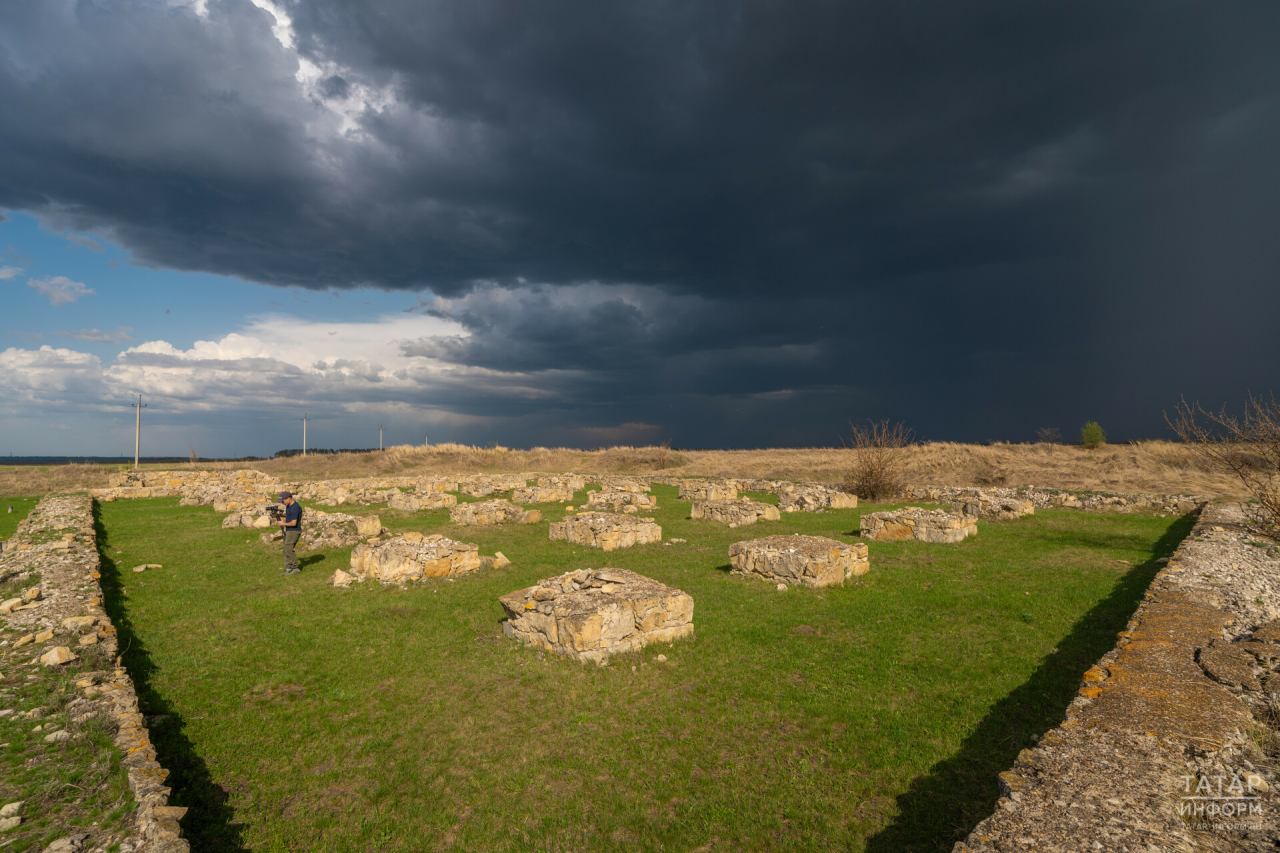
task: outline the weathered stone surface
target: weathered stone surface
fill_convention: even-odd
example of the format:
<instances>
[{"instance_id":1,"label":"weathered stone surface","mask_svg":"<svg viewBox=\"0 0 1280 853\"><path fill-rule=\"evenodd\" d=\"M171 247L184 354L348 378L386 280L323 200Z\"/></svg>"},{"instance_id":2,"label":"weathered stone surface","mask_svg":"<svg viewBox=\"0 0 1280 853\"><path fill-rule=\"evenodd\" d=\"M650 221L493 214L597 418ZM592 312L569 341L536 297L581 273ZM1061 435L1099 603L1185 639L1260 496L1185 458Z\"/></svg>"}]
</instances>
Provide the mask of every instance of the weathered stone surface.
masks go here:
<instances>
[{"instance_id":1,"label":"weathered stone surface","mask_svg":"<svg viewBox=\"0 0 1280 853\"><path fill-rule=\"evenodd\" d=\"M991 520L1008 521L1016 520L1024 516L1034 514L1035 504L1029 499L1011 496L1004 497L979 494L975 496L952 502L952 510L963 515Z\"/></svg>"},{"instance_id":2,"label":"weathered stone surface","mask_svg":"<svg viewBox=\"0 0 1280 853\"><path fill-rule=\"evenodd\" d=\"M865 574L869 569L868 546L864 543L845 543L828 538L800 535L780 535L734 543L729 550L732 572L769 581L820 587L843 584L846 579Z\"/></svg>"},{"instance_id":3,"label":"weathered stone surface","mask_svg":"<svg viewBox=\"0 0 1280 853\"><path fill-rule=\"evenodd\" d=\"M594 510L621 512L649 511L657 508L657 498L651 495L633 491L612 491L596 490L587 493L588 497L588 506Z\"/></svg>"},{"instance_id":4,"label":"weathered stone surface","mask_svg":"<svg viewBox=\"0 0 1280 853\"><path fill-rule=\"evenodd\" d=\"M540 510L527 511L504 499L495 499L489 501L465 503L460 504L450 509L450 521L457 524L476 525L491 525L509 523L533 523L540 522L542 518Z\"/></svg>"},{"instance_id":5,"label":"weathered stone surface","mask_svg":"<svg viewBox=\"0 0 1280 853\"><path fill-rule=\"evenodd\" d=\"M459 489L463 494L473 497L486 497L496 493L507 492L526 487L529 477L524 474L509 475L505 474L475 474L459 479Z\"/></svg>"},{"instance_id":6,"label":"weathered stone surface","mask_svg":"<svg viewBox=\"0 0 1280 853\"><path fill-rule=\"evenodd\" d=\"M972 500L996 502L1005 499L1031 502L1034 508L1068 508L1099 512L1118 513L1129 513L1140 510L1179 515L1196 511L1207 500L1204 496L1183 495L1073 493L1059 490L1039 489L1032 487L1000 488L950 487L940 486L918 486L908 489L908 495L913 499L951 503L954 507Z\"/></svg>"},{"instance_id":7,"label":"weathered stone surface","mask_svg":"<svg viewBox=\"0 0 1280 853\"><path fill-rule=\"evenodd\" d=\"M457 502L456 496L437 492L424 492L426 493L402 494L396 494L389 497L387 503L389 508L402 511L413 512L432 510L455 506Z\"/></svg>"},{"instance_id":8,"label":"weathered stone surface","mask_svg":"<svg viewBox=\"0 0 1280 853\"><path fill-rule=\"evenodd\" d=\"M603 491L620 491L644 493L650 492L650 481L640 478L615 475L604 475L595 477L591 482L599 484Z\"/></svg>"},{"instance_id":9,"label":"weathered stone surface","mask_svg":"<svg viewBox=\"0 0 1280 853\"><path fill-rule=\"evenodd\" d=\"M40 657L40 663L46 666L54 666L66 664L78 659L78 655L73 652L66 646L58 646L51 649Z\"/></svg>"},{"instance_id":10,"label":"weathered stone surface","mask_svg":"<svg viewBox=\"0 0 1280 853\"><path fill-rule=\"evenodd\" d=\"M607 569L581 570L540 581L537 585L502 596L499 600L508 617L502 625L507 636L538 648L566 655L578 660L604 663L611 655L636 650L655 642L668 642L693 636L693 598L686 593L630 571Z\"/></svg>"},{"instance_id":11,"label":"weathered stone surface","mask_svg":"<svg viewBox=\"0 0 1280 853\"><path fill-rule=\"evenodd\" d=\"M939 510L928 510L917 507L907 507L901 510L866 514L861 517L861 536L870 539L884 541L898 541L910 539L934 543L956 543L977 533L977 519L970 516L956 515Z\"/></svg>"},{"instance_id":12,"label":"weathered stone surface","mask_svg":"<svg viewBox=\"0 0 1280 853\"><path fill-rule=\"evenodd\" d=\"M562 503L573 499L574 491L566 485L554 485L517 488L512 491L512 501L522 504L553 503Z\"/></svg>"},{"instance_id":13,"label":"weathered stone surface","mask_svg":"<svg viewBox=\"0 0 1280 853\"><path fill-rule=\"evenodd\" d=\"M857 507L857 496L840 490L823 486L798 484L778 487L779 509L784 512L811 512L829 509L845 509Z\"/></svg>"},{"instance_id":14,"label":"weathered stone surface","mask_svg":"<svg viewBox=\"0 0 1280 853\"><path fill-rule=\"evenodd\" d=\"M709 501L728 500L738 498L738 490L736 486L721 481L705 480L683 480L679 486L679 498L683 500Z\"/></svg>"},{"instance_id":15,"label":"weathered stone surface","mask_svg":"<svg viewBox=\"0 0 1280 853\"><path fill-rule=\"evenodd\" d=\"M584 475L571 474L541 475L537 478L537 486L566 488L572 493L583 491L589 479Z\"/></svg>"},{"instance_id":16,"label":"weathered stone surface","mask_svg":"<svg viewBox=\"0 0 1280 853\"><path fill-rule=\"evenodd\" d=\"M426 536L411 533L376 543L358 545L351 553L351 570L358 580L372 579L387 583L403 584L407 581L428 578L451 577L480 569L481 563L477 544L457 542L438 534Z\"/></svg>"},{"instance_id":17,"label":"weathered stone surface","mask_svg":"<svg viewBox=\"0 0 1280 853\"><path fill-rule=\"evenodd\" d=\"M305 509L302 522L302 531L297 548L304 551L348 548L370 537L380 535L384 530L377 515L357 516L340 513L328 513L313 509ZM260 540L267 544L281 542L283 534L277 526L260 535Z\"/></svg>"},{"instance_id":18,"label":"weathered stone surface","mask_svg":"<svg viewBox=\"0 0 1280 853\"><path fill-rule=\"evenodd\" d=\"M775 521L781 520L779 509L773 505L744 498L718 500L694 501L690 515L692 519L710 520L734 526L743 526L750 525L761 519Z\"/></svg>"},{"instance_id":19,"label":"weathered stone surface","mask_svg":"<svg viewBox=\"0 0 1280 853\"><path fill-rule=\"evenodd\" d=\"M661 527L651 518L643 518L612 513L591 512L568 517L564 521L550 524L550 539L555 540L563 539L575 544L581 544L609 551L636 545L657 543L661 541Z\"/></svg>"}]
</instances>

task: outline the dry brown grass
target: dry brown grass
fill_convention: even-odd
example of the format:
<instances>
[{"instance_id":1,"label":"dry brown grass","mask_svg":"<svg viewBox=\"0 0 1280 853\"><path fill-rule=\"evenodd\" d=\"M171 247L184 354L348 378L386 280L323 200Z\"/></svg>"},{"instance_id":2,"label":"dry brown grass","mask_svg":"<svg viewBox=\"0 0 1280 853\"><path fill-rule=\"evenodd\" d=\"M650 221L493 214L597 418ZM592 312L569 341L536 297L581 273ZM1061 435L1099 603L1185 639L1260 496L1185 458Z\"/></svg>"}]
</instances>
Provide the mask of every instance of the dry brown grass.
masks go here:
<instances>
[{"instance_id":1,"label":"dry brown grass","mask_svg":"<svg viewBox=\"0 0 1280 853\"><path fill-rule=\"evenodd\" d=\"M670 451L666 468L659 468L662 447L617 447L591 451L541 447L525 450L443 444L427 447L397 446L382 452L307 456L248 463L198 463L200 469L254 468L286 480L298 480L387 475L451 474L522 471L750 477L842 482L852 465L852 451L844 448L809 448L709 451ZM1242 498L1240 482L1210 466L1186 445L1162 440L1129 444L1112 444L1090 451L1076 445L1041 444L995 444L987 446L940 442L911 446L904 466L907 483L964 486L1003 485L1122 492L1179 493ZM78 465L0 468L0 494L38 494L65 489L107 486L107 476L119 466Z\"/></svg>"}]
</instances>

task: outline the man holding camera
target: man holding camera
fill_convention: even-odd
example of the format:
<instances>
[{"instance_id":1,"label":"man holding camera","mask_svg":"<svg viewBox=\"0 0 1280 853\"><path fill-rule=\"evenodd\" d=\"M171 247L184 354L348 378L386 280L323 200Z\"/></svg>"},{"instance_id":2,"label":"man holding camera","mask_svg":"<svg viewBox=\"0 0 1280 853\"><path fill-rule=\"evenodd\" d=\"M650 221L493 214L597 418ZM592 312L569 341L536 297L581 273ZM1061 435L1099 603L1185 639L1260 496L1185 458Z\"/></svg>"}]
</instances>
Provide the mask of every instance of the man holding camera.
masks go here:
<instances>
[{"instance_id":1,"label":"man holding camera","mask_svg":"<svg viewBox=\"0 0 1280 853\"><path fill-rule=\"evenodd\" d=\"M295 547L300 538L301 530L302 508L293 498L290 492L280 492L279 497L285 508L281 523L281 529L283 536L284 575L288 576L300 573L300 567L295 551Z\"/></svg>"}]
</instances>

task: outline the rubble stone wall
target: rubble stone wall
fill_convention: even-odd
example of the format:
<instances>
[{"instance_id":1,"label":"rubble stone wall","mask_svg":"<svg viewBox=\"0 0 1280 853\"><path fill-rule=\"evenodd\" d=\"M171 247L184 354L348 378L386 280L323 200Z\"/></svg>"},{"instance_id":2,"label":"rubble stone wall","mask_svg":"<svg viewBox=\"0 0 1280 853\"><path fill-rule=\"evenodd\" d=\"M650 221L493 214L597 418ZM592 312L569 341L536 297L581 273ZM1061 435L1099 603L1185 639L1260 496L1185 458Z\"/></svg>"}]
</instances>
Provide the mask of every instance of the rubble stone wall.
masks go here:
<instances>
[{"instance_id":1,"label":"rubble stone wall","mask_svg":"<svg viewBox=\"0 0 1280 853\"><path fill-rule=\"evenodd\" d=\"M7 549L0 556L0 577L12 580L39 574L39 584L21 598L0 604L5 627L18 633L13 643L0 650L3 671L11 672L29 667L61 667L91 655L108 663L103 670L81 673L73 688L81 693L67 705L67 739L76 736L76 723L97 715L108 719L137 805L122 834L96 836L96 827L66 827L66 838L84 836L78 849L97 850L116 844L135 853L187 853L190 845L182 838L178 822L187 808L168 806L170 789L163 784L168 773L158 764L132 680L120 665L116 629L102 605L101 572L92 512L92 499L84 494L46 497L19 526ZM5 687L16 691L16 703L21 704L24 687L33 681L9 680ZM67 797L76 797L75 788L67 788Z\"/></svg>"},{"instance_id":2,"label":"rubble stone wall","mask_svg":"<svg viewBox=\"0 0 1280 853\"><path fill-rule=\"evenodd\" d=\"M1014 767L1000 775L1001 796L993 815L978 824L956 851L1057 850L1209 850L1274 851L1280 844L1280 806L1274 762L1260 756L1257 744L1280 737L1272 705L1280 664L1280 546L1253 533L1243 506L1212 504L1152 583L1114 649L1088 671L1063 723L1020 754Z\"/></svg>"},{"instance_id":3,"label":"rubble stone wall","mask_svg":"<svg viewBox=\"0 0 1280 853\"><path fill-rule=\"evenodd\" d=\"M613 513L591 512L567 517L564 521L551 523L549 534L551 540L566 540L574 544L581 544L609 551L641 544L653 544L661 541L661 527L655 523L653 518L643 518Z\"/></svg>"}]
</instances>

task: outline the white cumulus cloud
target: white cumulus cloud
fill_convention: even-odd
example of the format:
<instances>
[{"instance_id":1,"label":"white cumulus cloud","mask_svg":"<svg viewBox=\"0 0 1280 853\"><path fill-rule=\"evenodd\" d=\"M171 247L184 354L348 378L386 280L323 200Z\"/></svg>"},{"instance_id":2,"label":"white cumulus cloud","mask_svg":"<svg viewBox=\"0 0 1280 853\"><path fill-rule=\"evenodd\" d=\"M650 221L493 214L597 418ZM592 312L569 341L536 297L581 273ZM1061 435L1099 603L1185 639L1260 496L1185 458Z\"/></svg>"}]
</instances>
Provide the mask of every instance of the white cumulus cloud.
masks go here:
<instances>
[{"instance_id":1,"label":"white cumulus cloud","mask_svg":"<svg viewBox=\"0 0 1280 853\"><path fill-rule=\"evenodd\" d=\"M0 280L8 280L13 278L22 272L21 268L9 266L0 266Z\"/></svg>"},{"instance_id":2,"label":"white cumulus cloud","mask_svg":"<svg viewBox=\"0 0 1280 853\"><path fill-rule=\"evenodd\" d=\"M53 276L45 279L29 279L28 286L35 289L54 306L74 303L84 296L96 292L83 283L74 281L64 276Z\"/></svg>"}]
</instances>

